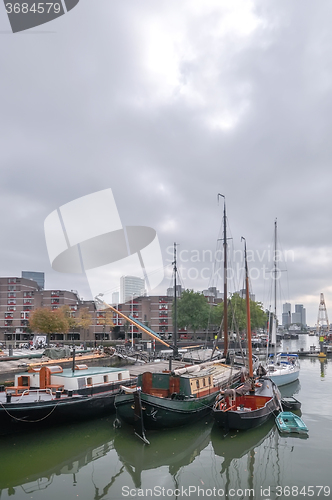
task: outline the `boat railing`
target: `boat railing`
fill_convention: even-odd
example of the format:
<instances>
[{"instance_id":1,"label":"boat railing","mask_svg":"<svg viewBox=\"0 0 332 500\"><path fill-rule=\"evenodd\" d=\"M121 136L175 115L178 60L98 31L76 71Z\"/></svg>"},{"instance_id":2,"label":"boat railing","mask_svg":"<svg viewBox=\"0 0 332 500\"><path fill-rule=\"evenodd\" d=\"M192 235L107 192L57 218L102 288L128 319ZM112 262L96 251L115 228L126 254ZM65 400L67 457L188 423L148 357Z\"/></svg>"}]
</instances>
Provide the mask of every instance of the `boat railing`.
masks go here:
<instances>
[{"instance_id":1,"label":"boat railing","mask_svg":"<svg viewBox=\"0 0 332 500\"><path fill-rule=\"evenodd\" d=\"M53 397L52 390L48 388L45 389L30 389L24 390L17 401L17 402L21 402L22 399L28 395L36 395L39 400L41 394L49 394L53 400Z\"/></svg>"}]
</instances>

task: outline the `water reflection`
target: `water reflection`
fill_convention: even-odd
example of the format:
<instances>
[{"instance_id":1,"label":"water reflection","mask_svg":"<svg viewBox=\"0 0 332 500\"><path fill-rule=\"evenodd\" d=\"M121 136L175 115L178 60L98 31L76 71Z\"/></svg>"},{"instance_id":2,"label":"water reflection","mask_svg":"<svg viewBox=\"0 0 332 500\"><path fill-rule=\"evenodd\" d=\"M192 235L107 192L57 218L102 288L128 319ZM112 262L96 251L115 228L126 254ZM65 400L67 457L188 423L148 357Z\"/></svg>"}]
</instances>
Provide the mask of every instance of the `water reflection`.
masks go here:
<instances>
[{"instance_id":1,"label":"water reflection","mask_svg":"<svg viewBox=\"0 0 332 500\"><path fill-rule=\"evenodd\" d=\"M62 430L41 431L37 435L21 435L17 439L10 435L2 441L0 463L0 498L6 491L9 497L19 492L27 495L50 488L57 476L71 476L71 486L75 487L82 479L82 470L89 464L98 461L97 467L103 467L102 458L107 456L107 463L117 463L113 474L103 475L103 481L95 481L91 472L91 482L94 490L93 499L98 500L108 498L109 492L117 479L124 473L129 474L136 488L140 488L142 472L167 466L174 483L177 484L176 476L181 468L192 463L209 444L212 424L212 419L201 421L184 429L151 432L149 436L151 444L147 445L133 435L130 428L114 429L113 424L114 417L109 419L101 419L94 422L67 427Z\"/></svg>"},{"instance_id":2,"label":"water reflection","mask_svg":"<svg viewBox=\"0 0 332 500\"><path fill-rule=\"evenodd\" d=\"M261 494L261 489L278 485L329 484L330 480L329 462L332 444L332 435L327 431L331 426L332 403L329 388L332 382L331 359L321 363L318 358L309 358L302 361L300 380L281 388L283 397L295 395L302 403L302 417L309 428L309 439L302 439L296 436L280 435L275 427L273 418L263 426L244 432L233 432L226 435L209 420L205 418L194 425L171 430L149 432L148 437L151 444L147 446L134 436L131 428L113 429L114 417L48 430L42 430L35 434L2 437L0 459L0 500L26 500L30 499L73 500L78 497L91 500L117 500L123 498L122 489L125 485L136 490L159 485L168 488L186 487L193 485L209 488L254 488L257 498L276 498L274 489L270 496ZM308 460L315 465L315 475L308 474Z\"/></svg>"},{"instance_id":3,"label":"water reflection","mask_svg":"<svg viewBox=\"0 0 332 500\"><path fill-rule=\"evenodd\" d=\"M167 466L170 474L175 482L177 474L181 468L192 463L208 445L210 441L210 436L212 425L212 419L209 418L192 425L185 429L178 429L150 432L149 437L150 445L146 445L136 438L126 432L127 428L125 427L115 436L114 447L121 461L130 475L136 488L141 488L141 475L144 470L156 469L162 466Z\"/></svg>"},{"instance_id":4,"label":"water reflection","mask_svg":"<svg viewBox=\"0 0 332 500\"><path fill-rule=\"evenodd\" d=\"M57 429L48 430L44 429L35 434L2 437L1 446L0 469L0 498L3 491L7 489L9 495L15 494L18 486L25 494L47 489L53 482L55 476L72 475L72 486L77 485L76 477L81 468L105 455L113 449L114 433L111 419L102 419L97 421L98 425L91 423L78 424L64 427L61 431ZM113 477L106 486L111 487ZM103 498L98 495L94 498Z\"/></svg>"}]
</instances>

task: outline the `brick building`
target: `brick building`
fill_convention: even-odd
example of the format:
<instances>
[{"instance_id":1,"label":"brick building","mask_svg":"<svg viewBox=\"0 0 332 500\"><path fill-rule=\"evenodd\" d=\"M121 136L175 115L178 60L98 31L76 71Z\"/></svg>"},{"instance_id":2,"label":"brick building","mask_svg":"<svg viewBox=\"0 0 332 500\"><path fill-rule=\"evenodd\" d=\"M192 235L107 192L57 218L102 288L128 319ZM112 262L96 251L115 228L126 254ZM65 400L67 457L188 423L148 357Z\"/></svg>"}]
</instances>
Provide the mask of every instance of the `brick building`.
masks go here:
<instances>
[{"instance_id":1,"label":"brick building","mask_svg":"<svg viewBox=\"0 0 332 500\"><path fill-rule=\"evenodd\" d=\"M92 320L88 328L73 328L67 333L55 333L50 335L50 341L54 343L65 343L75 341L92 343L99 341L115 340L119 338L141 338L146 340L151 338L145 333L140 331L115 313L97 310L94 301L84 301L80 299L76 291L56 290L46 290L41 288L36 281L21 277L0 277L0 342L6 341L16 344L30 340L33 334L29 328L29 319L31 314L36 308L45 307L54 310L63 306L68 306L72 318L78 318L86 308ZM169 295L161 295L159 296L141 296L122 304L118 304L117 309L127 316L131 315L167 340L171 338L173 332L172 309L173 297ZM209 296L207 301L217 303L219 300ZM193 333L179 330L179 335ZM113 322L114 327L110 326L110 318Z\"/></svg>"}]
</instances>

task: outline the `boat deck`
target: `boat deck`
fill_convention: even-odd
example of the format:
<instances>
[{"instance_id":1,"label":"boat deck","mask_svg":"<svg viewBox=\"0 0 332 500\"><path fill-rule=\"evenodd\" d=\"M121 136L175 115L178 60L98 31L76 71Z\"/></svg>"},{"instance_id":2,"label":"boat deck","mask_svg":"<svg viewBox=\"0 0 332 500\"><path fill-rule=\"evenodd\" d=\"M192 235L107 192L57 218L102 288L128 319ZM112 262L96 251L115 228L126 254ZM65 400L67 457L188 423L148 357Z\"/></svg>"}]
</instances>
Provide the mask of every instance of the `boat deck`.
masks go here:
<instances>
[{"instance_id":1,"label":"boat deck","mask_svg":"<svg viewBox=\"0 0 332 500\"><path fill-rule=\"evenodd\" d=\"M10 404L13 405L16 403L28 403L42 401L51 401L56 399L56 395L50 391L40 390L33 390L29 389L31 390L26 390L23 395L23 392L17 396L12 395ZM7 401L6 391L2 391L0 394L0 404L5 404ZM61 394L61 399L68 398L66 393Z\"/></svg>"}]
</instances>

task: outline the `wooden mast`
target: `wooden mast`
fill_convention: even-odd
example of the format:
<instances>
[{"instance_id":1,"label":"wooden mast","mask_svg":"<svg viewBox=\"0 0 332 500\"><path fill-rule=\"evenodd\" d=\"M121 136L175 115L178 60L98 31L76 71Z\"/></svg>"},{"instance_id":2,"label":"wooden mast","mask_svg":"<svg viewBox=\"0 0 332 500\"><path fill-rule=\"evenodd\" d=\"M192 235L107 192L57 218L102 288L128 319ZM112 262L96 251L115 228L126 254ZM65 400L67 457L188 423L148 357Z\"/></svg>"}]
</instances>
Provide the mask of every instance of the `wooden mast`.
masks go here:
<instances>
[{"instance_id":1,"label":"wooden mast","mask_svg":"<svg viewBox=\"0 0 332 500\"><path fill-rule=\"evenodd\" d=\"M245 261L245 273L246 295L246 303L247 325L247 333L248 353L249 375L253 381L253 373L252 350L251 328L250 311L250 305L249 288L249 284L248 267L247 260L246 241L244 237L242 237L245 243L244 251Z\"/></svg>"},{"instance_id":2,"label":"wooden mast","mask_svg":"<svg viewBox=\"0 0 332 500\"><path fill-rule=\"evenodd\" d=\"M225 196L221 194L218 194L218 201L220 196L224 198L223 224L223 239L224 261L224 292L223 296L224 304L224 316L223 320L224 340L224 357L227 357L228 347L228 333L227 310L227 247L226 224L226 209Z\"/></svg>"},{"instance_id":3,"label":"wooden mast","mask_svg":"<svg viewBox=\"0 0 332 500\"><path fill-rule=\"evenodd\" d=\"M174 268L173 267L174 273L174 314L173 319L174 317L173 334L173 344L174 356L177 357L178 355L177 334L177 280L176 282L177 272L176 251L176 244L174 241L174 260L173 264Z\"/></svg>"}]
</instances>

